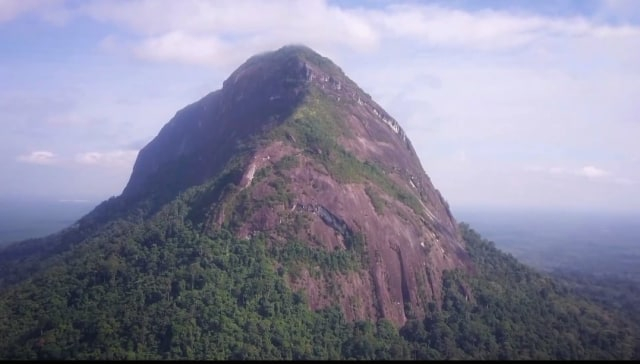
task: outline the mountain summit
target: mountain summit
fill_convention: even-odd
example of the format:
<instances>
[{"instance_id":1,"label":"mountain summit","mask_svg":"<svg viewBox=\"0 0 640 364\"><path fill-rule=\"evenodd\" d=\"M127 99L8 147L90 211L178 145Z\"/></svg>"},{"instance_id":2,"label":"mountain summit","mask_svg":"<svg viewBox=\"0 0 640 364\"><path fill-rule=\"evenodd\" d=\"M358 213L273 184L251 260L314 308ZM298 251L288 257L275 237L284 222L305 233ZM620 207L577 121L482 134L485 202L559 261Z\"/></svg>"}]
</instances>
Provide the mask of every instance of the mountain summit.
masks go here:
<instances>
[{"instance_id":1,"label":"mountain summit","mask_svg":"<svg viewBox=\"0 0 640 364\"><path fill-rule=\"evenodd\" d=\"M212 229L231 224L240 238L264 232L275 245L295 240L330 253L353 250L361 263L358 268L338 275L315 275L313 266L302 266L297 275L289 277L292 287L306 289L312 308L321 308L339 301L348 319L369 319L386 318L399 325L405 323L408 313L423 315L428 302L440 300L443 270L467 266L468 259L455 222L445 202L426 175L408 138L397 121L328 59L303 46L287 46L275 51L254 56L241 65L224 83L222 88L180 111L140 153L129 182L123 193L125 198L178 190L201 184L223 173L232 176L230 187L211 207L213 212L203 228Z\"/></svg>"}]
</instances>

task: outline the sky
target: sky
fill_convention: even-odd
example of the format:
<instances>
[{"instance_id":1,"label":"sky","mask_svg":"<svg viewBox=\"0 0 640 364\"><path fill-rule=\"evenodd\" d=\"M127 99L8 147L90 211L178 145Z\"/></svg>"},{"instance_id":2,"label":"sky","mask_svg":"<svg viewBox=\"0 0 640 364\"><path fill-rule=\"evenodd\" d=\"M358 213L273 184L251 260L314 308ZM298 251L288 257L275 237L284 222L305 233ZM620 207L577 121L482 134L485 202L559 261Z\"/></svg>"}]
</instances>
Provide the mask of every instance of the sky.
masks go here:
<instances>
[{"instance_id":1,"label":"sky","mask_svg":"<svg viewBox=\"0 0 640 364\"><path fill-rule=\"evenodd\" d=\"M454 209L467 206L569 209L585 211L640 211L640 17L640 3L633 0L607 1L394 1L130 0L0 0L0 196L65 201L100 201L120 194L127 182L137 154L181 108L220 88L225 78L250 56L289 44L305 44L336 63L398 121L411 140L429 177Z\"/></svg>"}]
</instances>

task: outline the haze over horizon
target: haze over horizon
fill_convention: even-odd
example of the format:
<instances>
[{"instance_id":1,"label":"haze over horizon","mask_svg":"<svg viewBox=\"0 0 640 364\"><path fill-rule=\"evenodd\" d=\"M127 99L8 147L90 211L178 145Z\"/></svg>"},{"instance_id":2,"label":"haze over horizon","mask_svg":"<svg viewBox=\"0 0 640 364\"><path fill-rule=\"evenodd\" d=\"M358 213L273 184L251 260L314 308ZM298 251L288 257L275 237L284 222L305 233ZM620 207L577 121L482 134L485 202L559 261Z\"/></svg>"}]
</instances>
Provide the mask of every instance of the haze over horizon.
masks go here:
<instances>
[{"instance_id":1,"label":"haze over horizon","mask_svg":"<svg viewBox=\"0 0 640 364\"><path fill-rule=\"evenodd\" d=\"M0 195L74 201L100 201L123 191L139 149L151 140L178 110L220 87L227 76L250 56L289 44L305 44L335 62L399 122L412 142L428 175L455 211L458 206L553 208L596 211L640 211L640 149L636 145L640 132L637 106L640 84L640 7L635 1L562 1L546 2L452 1L398 2L376 1L112 1L0 0L0 111L4 116L4 130L0 138Z\"/></svg>"}]
</instances>

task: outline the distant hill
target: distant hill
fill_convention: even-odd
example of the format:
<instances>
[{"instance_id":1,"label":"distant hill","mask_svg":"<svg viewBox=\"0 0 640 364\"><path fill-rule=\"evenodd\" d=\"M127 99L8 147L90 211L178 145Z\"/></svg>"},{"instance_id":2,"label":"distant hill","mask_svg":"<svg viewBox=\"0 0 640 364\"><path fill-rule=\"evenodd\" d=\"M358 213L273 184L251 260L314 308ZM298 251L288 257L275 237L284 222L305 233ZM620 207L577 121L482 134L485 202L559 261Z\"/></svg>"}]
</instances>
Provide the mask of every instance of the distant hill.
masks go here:
<instances>
[{"instance_id":1,"label":"distant hill","mask_svg":"<svg viewBox=\"0 0 640 364\"><path fill-rule=\"evenodd\" d=\"M139 154L130 179L122 194L103 202L74 225L47 237L19 242L0 250L0 359L537 359L629 359L638 357L638 327L615 312L577 296L564 285L534 271L501 252L465 224L458 225L440 193L433 186L401 126L328 59L303 46L289 46L252 57L229 76L222 88L181 110Z\"/></svg>"}]
</instances>

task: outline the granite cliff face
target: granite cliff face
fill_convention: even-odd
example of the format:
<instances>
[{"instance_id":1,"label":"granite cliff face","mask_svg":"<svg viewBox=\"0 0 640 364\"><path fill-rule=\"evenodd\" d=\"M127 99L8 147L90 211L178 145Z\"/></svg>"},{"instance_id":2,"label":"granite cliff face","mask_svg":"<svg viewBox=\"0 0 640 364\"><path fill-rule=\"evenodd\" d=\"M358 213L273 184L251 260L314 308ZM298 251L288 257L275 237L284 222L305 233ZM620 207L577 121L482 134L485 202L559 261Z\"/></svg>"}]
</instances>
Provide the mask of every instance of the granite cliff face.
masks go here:
<instances>
[{"instance_id":1,"label":"granite cliff face","mask_svg":"<svg viewBox=\"0 0 640 364\"><path fill-rule=\"evenodd\" d=\"M224 83L222 88L180 111L140 153L122 198L134 200L155 193L173 193L216 179L216 186L204 201L202 230L209 231L226 226L241 238L263 234L274 248L282 251L294 241L331 254L346 252L358 257L349 269L328 272L316 264L298 263L294 273L285 273L292 288L305 291L312 309L317 309L338 303L348 319L371 319L386 318L400 326L412 315L422 316L429 302L440 302L443 271L456 268L472 269L455 221L446 203L423 169L410 141L398 122L328 59L303 46L286 46L276 51L254 56L241 65Z\"/></svg>"},{"instance_id":2,"label":"granite cliff face","mask_svg":"<svg viewBox=\"0 0 640 364\"><path fill-rule=\"evenodd\" d=\"M304 95L304 72L302 63L295 57L276 59L272 57L255 57L248 61L224 82L223 89L211 93L200 100L179 111L171 121L164 126L156 138L141 150L129 182L124 191L122 196L131 197L153 193L159 189L170 186L170 190L181 189L201 183L220 172L224 166L237 151L238 143L269 128L273 121L285 119L301 101ZM182 172L178 175L163 175L163 178L156 178L164 172L174 173L177 167Z\"/></svg>"}]
</instances>

